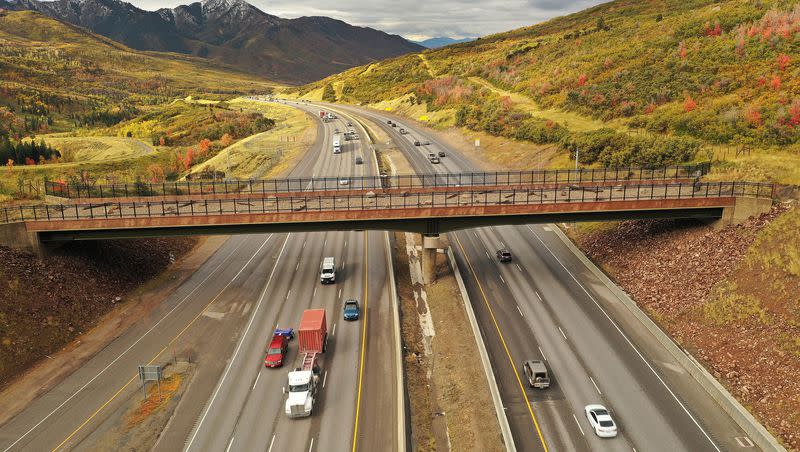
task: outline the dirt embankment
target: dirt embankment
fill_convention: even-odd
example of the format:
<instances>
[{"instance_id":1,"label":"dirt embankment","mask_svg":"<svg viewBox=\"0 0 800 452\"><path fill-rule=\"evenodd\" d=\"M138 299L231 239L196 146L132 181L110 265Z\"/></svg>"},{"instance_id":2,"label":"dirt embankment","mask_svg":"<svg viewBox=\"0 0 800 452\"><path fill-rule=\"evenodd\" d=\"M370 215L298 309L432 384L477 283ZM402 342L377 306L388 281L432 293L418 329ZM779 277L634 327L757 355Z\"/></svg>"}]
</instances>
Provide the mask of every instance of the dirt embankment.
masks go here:
<instances>
[{"instance_id":1,"label":"dirt embankment","mask_svg":"<svg viewBox=\"0 0 800 452\"><path fill-rule=\"evenodd\" d=\"M414 233L395 233L396 272L401 310L401 327L403 342L405 379L410 402L412 439L417 451L468 450L503 451L502 439L485 375L477 357L478 353L458 286L444 254L438 252L436 265L437 279L433 284L422 284L419 256Z\"/></svg>"},{"instance_id":2,"label":"dirt embankment","mask_svg":"<svg viewBox=\"0 0 800 452\"><path fill-rule=\"evenodd\" d=\"M789 448L800 450L800 336L800 217L800 209L781 204L770 211L739 226L730 226L718 231L699 223L673 220L625 222L577 235L578 245L643 307L675 340L703 362L716 378Z\"/></svg>"},{"instance_id":3,"label":"dirt embankment","mask_svg":"<svg viewBox=\"0 0 800 452\"><path fill-rule=\"evenodd\" d=\"M135 289L163 272L171 263L191 250L197 243L197 238L171 238L163 239L116 240L70 244L55 250L44 260L20 251L0 246L0 356L0 387L5 387L10 381L37 361L57 351L81 334L96 325L100 318L125 301Z\"/></svg>"}]
</instances>

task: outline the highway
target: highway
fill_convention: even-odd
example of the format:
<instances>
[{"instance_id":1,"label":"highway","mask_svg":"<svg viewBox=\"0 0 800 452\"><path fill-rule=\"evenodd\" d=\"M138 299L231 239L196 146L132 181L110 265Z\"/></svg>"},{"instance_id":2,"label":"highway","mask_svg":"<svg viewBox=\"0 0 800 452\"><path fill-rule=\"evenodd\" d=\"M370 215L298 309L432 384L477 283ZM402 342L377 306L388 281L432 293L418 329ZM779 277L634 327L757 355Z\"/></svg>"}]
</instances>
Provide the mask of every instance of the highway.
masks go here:
<instances>
[{"instance_id":1,"label":"highway","mask_svg":"<svg viewBox=\"0 0 800 452\"><path fill-rule=\"evenodd\" d=\"M517 450L634 450L661 451L736 450L748 443L743 432L634 318L630 315L616 298L566 246L554 231L555 225L525 225L481 228L450 233L449 237L487 347ZM459 172L476 169L472 163L435 139L434 135L400 118L356 107L336 106L340 110L356 113L372 120L388 133L408 158L416 172ZM592 432L584 413L584 405L600 402L609 408L618 425L620 434L614 439L601 439ZM522 362L529 359L544 359L549 368L553 385L546 390L528 388L522 373ZM514 256L514 262L502 264L496 260L495 250L508 247ZM426 155L445 151L440 164L430 164ZM388 126L387 118L399 123L398 127ZM411 132L406 135L398 134L400 126ZM415 147L414 141L431 144Z\"/></svg>"},{"instance_id":2,"label":"highway","mask_svg":"<svg viewBox=\"0 0 800 452\"><path fill-rule=\"evenodd\" d=\"M121 415L141 394L135 371L138 364L167 362L173 355L191 355L196 366L192 378L165 430L159 436L155 450L317 450L374 450L374 445L396 450L403 433L398 427L403 408L398 406L398 361L391 293L388 240L385 232L342 232L232 236L197 271L149 315L120 336L63 381L45 390L34 402L0 428L0 450L95 449L107 444L106 431L122 422ZM262 365L267 344L274 327L297 327L303 309L323 306L327 311L332 344L324 359L324 383L319 406L310 419L290 420L283 414L283 389L290 364L281 369L267 369ZM331 142L334 128L345 130L345 119L318 125L317 142L289 176L309 176L376 174L376 165L364 141L345 142L342 153L333 156ZM319 281L319 266L324 255L337 257L337 285L322 286ZM361 300L363 320L345 323L341 319L342 301L350 296ZM290 343L289 364L296 360L296 341ZM364 165L355 165L355 155L364 155Z\"/></svg>"},{"instance_id":3,"label":"highway","mask_svg":"<svg viewBox=\"0 0 800 452\"><path fill-rule=\"evenodd\" d=\"M316 444L321 450L351 450L353 438L358 397L370 412L387 413L388 419L371 418L373 422L392 422L396 417L393 362L392 305L386 265L389 252L384 232L353 232L293 233L279 251L278 261L255 308L254 321L246 327L233 355L186 444L186 450L313 450ZM279 370L265 368L262 363L267 339L274 328L296 326L304 309L324 307L329 315L330 346L323 358L323 391L311 418L291 420L283 413L286 370L295 366L290 364ZM325 125L322 154L310 176L357 176L377 174L374 158L362 152L367 133L361 132L359 141L343 142L342 155L332 155L332 129L345 130L345 120L339 119ZM370 385L362 396L360 361L364 320L349 323L341 320L342 302L348 298L357 298L366 312L366 322L377 322L369 338L372 351L372 341L385 352L374 361L367 356L367 369L378 374L380 357L390 364L382 370L383 380ZM396 444L396 428L376 429L363 426L359 440L373 444ZM325 256L334 256L337 262L337 284L323 286L319 281L320 263ZM293 364L299 359L294 343L286 360ZM354 164L356 154L364 157L364 165Z\"/></svg>"}]
</instances>

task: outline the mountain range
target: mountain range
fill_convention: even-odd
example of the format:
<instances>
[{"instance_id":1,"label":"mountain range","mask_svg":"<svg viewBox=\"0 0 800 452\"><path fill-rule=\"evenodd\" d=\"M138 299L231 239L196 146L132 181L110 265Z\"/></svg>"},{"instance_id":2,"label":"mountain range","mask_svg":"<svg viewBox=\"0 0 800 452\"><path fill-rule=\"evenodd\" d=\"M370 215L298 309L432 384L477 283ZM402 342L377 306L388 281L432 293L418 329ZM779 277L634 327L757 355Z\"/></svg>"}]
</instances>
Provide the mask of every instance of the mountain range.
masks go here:
<instances>
[{"instance_id":1,"label":"mountain range","mask_svg":"<svg viewBox=\"0 0 800 452\"><path fill-rule=\"evenodd\" d=\"M269 79L290 84L310 82L355 66L425 49L397 35L392 35L370 28L353 26L342 21L325 17L305 17L286 19L268 14L242 0L206 0L176 7L147 11L120 0L63 0L49 1L27 0L0 0L0 8L12 10L32 10L86 29L124 44L134 49L189 54L225 63L244 71L260 75Z\"/></svg>"},{"instance_id":2,"label":"mountain range","mask_svg":"<svg viewBox=\"0 0 800 452\"><path fill-rule=\"evenodd\" d=\"M444 47L453 44L461 43L470 42L476 39L471 37L457 39L448 37L435 37L420 41L413 41L416 43L430 49Z\"/></svg>"}]
</instances>

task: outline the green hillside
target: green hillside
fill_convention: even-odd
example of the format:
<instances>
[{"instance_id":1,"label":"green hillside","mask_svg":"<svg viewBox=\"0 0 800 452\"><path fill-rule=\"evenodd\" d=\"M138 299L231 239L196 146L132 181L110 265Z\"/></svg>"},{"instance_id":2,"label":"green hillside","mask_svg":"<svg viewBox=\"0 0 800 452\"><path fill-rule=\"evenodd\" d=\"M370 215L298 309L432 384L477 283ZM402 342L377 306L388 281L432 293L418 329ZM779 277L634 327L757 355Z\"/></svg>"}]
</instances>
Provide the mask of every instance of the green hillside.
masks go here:
<instances>
[{"instance_id":1,"label":"green hillside","mask_svg":"<svg viewBox=\"0 0 800 452\"><path fill-rule=\"evenodd\" d=\"M16 12L4 11L0 13L0 116L4 119L0 125L0 135L17 139L32 134L71 130L76 127L109 126L137 116L141 107L168 102L189 95L201 95L207 98L225 98L244 93L262 93L270 91L276 84L198 59L179 55L135 51L110 40L36 13L27 11Z\"/></svg>"},{"instance_id":2,"label":"green hillside","mask_svg":"<svg viewBox=\"0 0 800 452\"><path fill-rule=\"evenodd\" d=\"M563 150L582 148L582 163L623 164L650 164L692 160L703 146L712 153L715 146L728 145L797 153L800 129L800 5L787 1L659 1L618 0L544 23L443 48L360 67L301 88L296 95L325 98L389 109L444 127L454 125L501 136L543 144L558 143Z\"/></svg>"}]
</instances>

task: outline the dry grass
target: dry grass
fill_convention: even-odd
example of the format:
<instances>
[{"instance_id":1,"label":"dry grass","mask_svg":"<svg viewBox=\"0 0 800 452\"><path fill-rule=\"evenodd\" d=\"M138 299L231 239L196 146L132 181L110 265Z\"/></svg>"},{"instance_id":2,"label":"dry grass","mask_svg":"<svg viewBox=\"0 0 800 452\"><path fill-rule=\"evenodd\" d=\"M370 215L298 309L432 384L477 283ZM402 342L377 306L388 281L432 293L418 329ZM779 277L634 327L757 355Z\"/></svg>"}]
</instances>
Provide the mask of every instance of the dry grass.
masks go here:
<instances>
[{"instance_id":1,"label":"dry grass","mask_svg":"<svg viewBox=\"0 0 800 452\"><path fill-rule=\"evenodd\" d=\"M133 412L128 419L126 427L131 428L148 418L156 412L165 408L169 403L180 387L183 380L183 375L179 373L175 373L168 377L163 379L160 384L160 393L159 390L159 385L155 383L149 383L147 392L148 396Z\"/></svg>"},{"instance_id":2,"label":"dry grass","mask_svg":"<svg viewBox=\"0 0 800 452\"><path fill-rule=\"evenodd\" d=\"M70 137L59 135L44 135L37 137L61 152L63 163L82 162L103 162L140 157L155 152L154 148L141 140L133 138L121 137Z\"/></svg>"},{"instance_id":3,"label":"dry grass","mask_svg":"<svg viewBox=\"0 0 800 452\"><path fill-rule=\"evenodd\" d=\"M732 152L726 152L720 148L710 148L712 157L722 160L714 166L712 173L707 179L712 180L732 180L765 181L790 185L800 185L800 146L775 149L755 149L746 155L737 156ZM697 157L708 157L702 153Z\"/></svg>"},{"instance_id":4,"label":"dry grass","mask_svg":"<svg viewBox=\"0 0 800 452\"><path fill-rule=\"evenodd\" d=\"M198 172L210 167L227 172L230 164L230 176L242 179L276 177L288 171L316 139L316 129L308 115L297 109L283 105L252 101L240 98L230 101L231 106L262 113L276 121L276 126L268 131L248 137L224 149L211 159L193 168L192 172Z\"/></svg>"}]
</instances>

